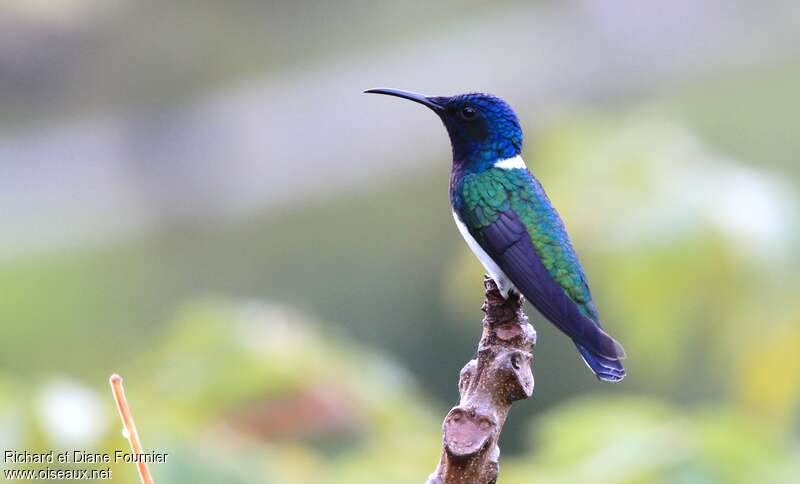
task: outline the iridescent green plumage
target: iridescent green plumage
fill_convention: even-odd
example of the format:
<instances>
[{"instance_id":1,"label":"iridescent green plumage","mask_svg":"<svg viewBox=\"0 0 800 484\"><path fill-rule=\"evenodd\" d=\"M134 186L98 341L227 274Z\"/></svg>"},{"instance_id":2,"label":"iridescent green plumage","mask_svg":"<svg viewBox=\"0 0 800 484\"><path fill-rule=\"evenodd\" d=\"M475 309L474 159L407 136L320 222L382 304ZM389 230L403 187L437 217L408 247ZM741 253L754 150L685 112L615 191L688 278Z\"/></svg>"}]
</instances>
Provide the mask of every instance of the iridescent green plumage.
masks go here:
<instances>
[{"instance_id":1,"label":"iridescent green plumage","mask_svg":"<svg viewBox=\"0 0 800 484\"><path fill-rule=\"evenodd\" d=\"M543 264L551 276L564 290L571 300L575 302L583 314L596 321L598 317L581 265L568 237L565 227L540 184L527 170L491 168L480 173L472 173L464 176L458 191L463 202L461 214L467 226L472 230L478 231L496 222L501 213L510 209L515 213L524 224L532 242Z\"/></svg>"}]
</instances>

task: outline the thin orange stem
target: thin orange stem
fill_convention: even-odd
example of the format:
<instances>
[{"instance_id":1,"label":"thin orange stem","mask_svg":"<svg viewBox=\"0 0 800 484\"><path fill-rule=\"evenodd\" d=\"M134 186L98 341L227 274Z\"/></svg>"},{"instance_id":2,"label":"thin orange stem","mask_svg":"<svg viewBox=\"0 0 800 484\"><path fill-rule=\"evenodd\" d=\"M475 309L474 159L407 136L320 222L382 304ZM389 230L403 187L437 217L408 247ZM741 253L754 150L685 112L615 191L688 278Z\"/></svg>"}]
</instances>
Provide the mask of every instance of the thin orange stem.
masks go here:
<instances>
[{"instance_id":1,"label":"thin orange stem","mask_svg":"<svg viewBox=\"0 0 800 484\"><path fill-rule=\"evenodd\" d=\"M128 440L132 451L137 458L136 461L138 471L142 484L154 484L154 483L147 464L142 457L143 453L142 447L135 424L126 399L121 376L115 374L110 377L109 381L119 414L123 424L126 436Z\"/></svg>"}]
</instances>

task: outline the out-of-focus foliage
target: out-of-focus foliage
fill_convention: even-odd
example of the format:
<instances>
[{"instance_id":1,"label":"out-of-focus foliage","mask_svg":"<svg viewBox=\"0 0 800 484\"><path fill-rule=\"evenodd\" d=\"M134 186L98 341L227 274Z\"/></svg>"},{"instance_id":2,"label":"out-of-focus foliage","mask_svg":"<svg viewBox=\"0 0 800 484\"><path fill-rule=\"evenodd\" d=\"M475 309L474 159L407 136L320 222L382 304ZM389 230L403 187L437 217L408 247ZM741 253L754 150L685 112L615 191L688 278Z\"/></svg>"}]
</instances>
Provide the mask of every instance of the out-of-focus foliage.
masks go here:
<instances>
[{"instance_id":1,"label":"out-of-focus foliage","mask_svg":"<svg viewBox=\"0 0 800 484\"><path fill-rule=\"evenodd\" d=\"M439 451L439 419L405 370L384 356L360 348L336 332L280 306L248 302L204 301L185 308L165 327L165 335L124 373L129 400L149 449L169 452L168 465L152 465L157 480L176 483L265 482L294 483L313 482L373 482L375 474L385 476L384 482L412 482ZM71 409L89 419L89 426L106 429L66 445L60 444L66 422L48 422L45 413L15 411L25 421L34 420L42 433L38 436L18 427L4 426L3 442L11 448L42 449L96 446L102 442L109 453L124 447L116 414L92 412L95 399L110 397L106 389L70 382L84 396L65 401L63 394L48 401L49 412L68 419ZM137 483L134 466L114 465L115 481ZM13 415L3 411L0 418L11 420Z\"/></svg>"},{"instance_id":2,"label":"out-of-focus foliage","mask_svg":"<svg viewBox=\"0 0 800 484\"><path fill-rule=\"evenodd\" d=\"M171 325L167 335L139 369L130 373L148 384L141 385L144 419L151 422L155 432L150 441L161 448L172 448L171 442L184 442L175 458L189 463L200 454L213 473L199 481L165 469L164 482L229 482L249 468L245 482L369 482L369 477L384 472L388 482L413 482L416 470L428 465L429 456L437 453L439 436L437 419L420 395L409 374L384 356L364 351L335 332L279 306L250 303L239 304L206 302L185 309ZM230 466L229 458L243 465ZM403 455L403 460L392 459L392 455Z\"/></svg>"},{"instance_id":3,"label":"out-of-focus foliage","mask_svg":"<svg viewBox=\"0 0 800 484\"><path fill-rule=\"evenodd\" d=\"M526 476L535 476L536 482L549 483L586 482L591 483L692 483L696 482L744 484L754 482L787 483L794 482L799 470L795 455L782 436L763 426L760 421L726 408L676 408L651 399L618 397L614 398L579 399L547 414L535 425L533 448L540 446L540 450L530 462L515 460L505 468L507 482L526 482Z\"/></svg>"},{"instance_id":4,"label":"out-of-focus foliage","mask_svg":"<svg viewBox=\"0 0 800 484\"><path fill-rule=\"evenodd\" d=\"M423 397L411 378L396 362L359 348L334 330L278 305L208 300L187 306L166 326L164 337L125 372L129 397L149 449L169 452L168 463L152 465L157 480L176 483L372 483L378 475L383 483L415 482L429 472L439 450L441 411ZM680 406L657 399L618 394L568 400L525 425L529 450L503 458L502 467L504 482L535 482L646 483L792 483L800 470L790 436L763 414L726 405L703 404ZM99 446L110 452L122 447L116 415L91 413L93 402L106 395L106 390L72 383L84 396L65 401L64 393L47 403L56 414L83 413L104 431L71 445ZM59 448L59 425L43 425L43 415L19 410L15 419L36 422L42 431L38 436L5 424L3 438L11 448ZM137 483L133 466L112 465L116 482Z\"/></svg>"},{"instance_id":5,"label":"out-of-focus foliage","mask_svg":"<svg viewBox=\"0 0 800 484\"><path fill-rule=\"evenodd\" d=\"M529 310L538 332L535 398L514 406L502 438L501 483L707 484L794 483L800 479L800 179L797 90L800 80L797 6L785 0L767 8L745 2L672 2L655 9L610 2L439 2L398 9L394 4L347 2L63 1L13 1L0 5L0 171L0 218L6 231L0 243L0 449L125 449L105 379L120 371L146 447L170 452L168 464L153 466L158 483L422 483L438 459L441 420L455 400L458 371L473 354L479 333L482 270L451 224L446 192L449 157L444 131L430 113L384 99L358 97L362 89L383 83L440 94L483 88L508 98L521 115L527 137L524 157L560 210L580 255L606 328L626 346L628 378L616 386L594 381L568 340ZM114 465L115 482L136 483L133 466Z\"/></svg>"}]
</instances>

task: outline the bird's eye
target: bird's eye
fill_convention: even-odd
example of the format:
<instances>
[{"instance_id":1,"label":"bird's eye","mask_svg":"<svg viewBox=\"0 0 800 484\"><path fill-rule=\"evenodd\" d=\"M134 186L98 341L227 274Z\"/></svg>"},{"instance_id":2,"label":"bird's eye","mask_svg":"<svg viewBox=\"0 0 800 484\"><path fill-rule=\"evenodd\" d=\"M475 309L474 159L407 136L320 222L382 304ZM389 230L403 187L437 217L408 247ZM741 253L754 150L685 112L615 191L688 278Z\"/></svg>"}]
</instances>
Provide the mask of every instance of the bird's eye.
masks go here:
<instances>
[{"instance_id":1,"label":"bird's eye","mask_svg":"<svg viewBox=\"0 0 800 484\"><path fill-rule=\"evenodd\" d=\"M461 117L466 120L469 120L475 117L476 113L475 109L469 106L465 106L467 107L462 108L460 112Z\"/></svg>"}]
</instances>

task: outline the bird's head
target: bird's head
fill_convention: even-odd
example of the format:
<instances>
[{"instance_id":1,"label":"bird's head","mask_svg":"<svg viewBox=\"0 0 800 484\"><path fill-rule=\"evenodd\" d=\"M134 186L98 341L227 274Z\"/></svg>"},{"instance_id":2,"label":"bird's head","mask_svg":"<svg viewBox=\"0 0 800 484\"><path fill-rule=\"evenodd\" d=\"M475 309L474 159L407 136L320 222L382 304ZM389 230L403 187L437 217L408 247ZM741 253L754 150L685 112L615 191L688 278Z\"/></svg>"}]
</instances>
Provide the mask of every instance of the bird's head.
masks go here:
<instances>
[{"instance_id":1,"label":"bird's head","mask_svg":"<svg viewBox=\"0 0 800 484\"><path fill-rule=\"evenodd\" d=\"M501 99L490 94L480 93L470 93L447 97L430 97L415 93L395 89L379 88L364 91L368 93L385 94L410 100L425 105L434 111L442 120L449 134L455 163L464 163L475 169L482 170L492 165L495 161L513 157L521 153L523 135L517 116L509 105Z\"/></svg>"}]
</instances>

